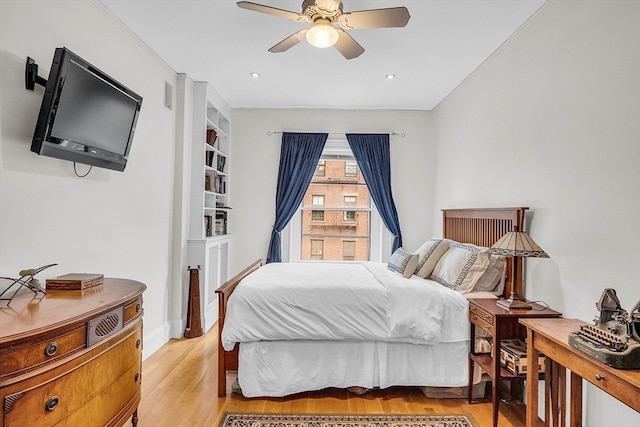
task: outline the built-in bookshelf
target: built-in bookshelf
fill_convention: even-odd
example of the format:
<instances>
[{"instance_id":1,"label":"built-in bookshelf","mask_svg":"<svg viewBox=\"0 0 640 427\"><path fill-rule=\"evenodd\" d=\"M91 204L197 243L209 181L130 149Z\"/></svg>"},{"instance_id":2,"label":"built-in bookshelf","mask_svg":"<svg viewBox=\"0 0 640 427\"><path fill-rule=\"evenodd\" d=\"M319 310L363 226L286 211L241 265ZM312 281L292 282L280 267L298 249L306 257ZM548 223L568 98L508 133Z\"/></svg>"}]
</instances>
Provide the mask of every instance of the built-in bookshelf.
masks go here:
<instances>
[{"instance_id":1,"label":"built-in bookshelf","mask_svg":"<svg viewBox=\"0 0 640 427\"><path fill-rule=\"evenodd\" d=\"M231 208L229 194L230 185L229 164L229 156L230 140L229 136L230 124L227 111L229 109L209 84L197 81L194 85L194 103L193 114L194 118L193 139L192 185L191 238L210 238L227 235L229 231L229 212Z\"/></svg>"},{"instance_id":2,"label":"built-in bookshelf","mask_svg":"<svg viewBox=\"0 0 640 427\"><path fill-rule=\"evenodd\" d=\"M202 322L205 331L211 328L217 320L218 312L216 289L228 279L228 267L231 239L230 165L230 122L231 108L207 82L193 82L192 134L191 181L188 251L188 263L190 267L199 269Z\"/></svg>"},{"instance_id":3,"label":"built-in bookshelf","mask_svg":"<svg viewBox=\"0 0 640 427\"><path fill-rule=\"evenodd\" d=\"M221 146L225 144L228 148L228 134L224 132L210 120L208 120L208 127L206 135L205 156L204 190L205 196L204 208L205 230L205 237L210 237L224 235L228 234L227 224L229 207L228 188L228 151L223 151ZM227 143L220 143L224 139Z\"/></svg>"}]
</instances>

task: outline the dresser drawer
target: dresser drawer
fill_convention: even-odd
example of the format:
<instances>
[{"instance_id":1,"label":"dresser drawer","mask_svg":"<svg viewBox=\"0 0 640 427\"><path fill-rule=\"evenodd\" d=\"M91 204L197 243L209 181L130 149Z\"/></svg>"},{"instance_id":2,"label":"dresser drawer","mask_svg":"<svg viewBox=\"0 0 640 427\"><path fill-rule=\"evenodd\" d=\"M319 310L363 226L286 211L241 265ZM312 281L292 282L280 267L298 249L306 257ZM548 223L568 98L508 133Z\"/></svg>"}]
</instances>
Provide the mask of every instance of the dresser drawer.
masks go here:
<instances>
[{"instance_id":1,"label":"dresser drawer","mask_svg":"<svg viewBox=\"0 0 640 427\"><path fill-rule=\"evenodd\" d=\"M87 425L103 426L109 424L113 415L133 399L139 400L139 392L141 369L141 335L141 323L124 338L115 337L97 346L93 351L97 356L73 370L67 372L60 376L44 375L41 383L36 376L23 390L17 385L11 388L4 397L5 419L5 426L40 425L72 426Z\"/></svg>"},{"instance_id":2,"label":"dresser drawer","mask_svg":"<svg viewBox=\"0 0 640 427\"><path fill-rule=\"evenodd\" d=\"M143 302L141 294L139 297L132 301L128 303L124 306L124 323L125 325L137 317L142 315L142 304Z\"/></svg>"},{"instance_id":3,"label":"dresser drawer","mask_svg":"<svg viewBox=\"0 0 640 427\"><path fill-rule=\"evenodd\" d=\"M492 335L494 327L493 322L494 322L494 318L491 314L479 307L473 304L470 304L469 309L469 321L487 332Z\"/></svg>"},{"instance_id":4,"label":"dresser drawer","mask_svg":"<svg viewBox=\"0 0 640 427\"><path fill-rule=\"evenodd\" d=\"M38 367L42 365L69 355L86 347L86 327L81 326L76 329L66 333L45 340L44 338L36 342L30 342L24 346L18 346L6 352L0 350L0 358L2 362L0 365L0 379L15 376Z\"/></svg>"},{"instance_id":5,"label":"dresser drawer","mask_svg":"<svg viewBox=\"0 0 640 427\"><path fill-rule=\"evenodd\" d=\"M629 387L629 382L622 378L616 373L610 372L615 369L609 367L596 360L587 356L580 359L576 359L575 363L568 363L566 367L574 373L588 381L607 393L614 396L624 396L624 398L617 397L628 405L637 410L640 408L640 394L637 389L630 392ZM555 352L551 351L551 357L555 356Z\"/></svg>"}]
</instances>

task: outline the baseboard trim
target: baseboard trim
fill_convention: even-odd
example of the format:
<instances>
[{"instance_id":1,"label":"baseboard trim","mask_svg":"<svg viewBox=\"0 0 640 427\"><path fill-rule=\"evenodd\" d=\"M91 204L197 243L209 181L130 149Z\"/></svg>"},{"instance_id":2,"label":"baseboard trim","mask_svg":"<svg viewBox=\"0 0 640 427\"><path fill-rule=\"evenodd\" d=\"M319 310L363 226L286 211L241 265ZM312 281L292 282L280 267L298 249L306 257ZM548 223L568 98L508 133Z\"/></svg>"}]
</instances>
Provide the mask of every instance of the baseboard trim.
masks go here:
<instances>
[{"instance_id":1,"label":"baseboard trim","mask_svg":"<svg viewBox=\"0 0 640 427\"><path fill-rule=\"evenodd\" d=\"M171 337L171 333L170 335L171 327L167 321L160 326L149 332L145 327L143 346L142 359L144 360L159 349L168 342Z\"/></svg>"}]
</instances>

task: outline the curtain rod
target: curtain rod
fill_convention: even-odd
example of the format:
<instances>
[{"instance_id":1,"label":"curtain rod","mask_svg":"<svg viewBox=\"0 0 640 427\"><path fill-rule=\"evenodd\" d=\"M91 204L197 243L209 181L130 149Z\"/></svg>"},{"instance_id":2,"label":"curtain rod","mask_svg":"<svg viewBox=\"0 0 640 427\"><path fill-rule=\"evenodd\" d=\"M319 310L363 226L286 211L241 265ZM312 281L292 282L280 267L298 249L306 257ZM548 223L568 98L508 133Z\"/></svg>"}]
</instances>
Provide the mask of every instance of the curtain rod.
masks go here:
<instances>
[{"instance_id":1,"label":"curtain rod","mask_svg":"<svg viewBox=\"0 0 640 427\"><path fill-rule=\"evenodd\" d=\"M404 138L406 133L402 132L393 132L388 134L391 136L399 136L400 138ZM281 134L284 132L280 131L273 131L269 130L265 133L269 136L276 134ZM331 133L327 134L331 137L332 135L333 137L340 136L345 136L346 132L344 133ZM327 133L325 132L317 132L320 133Z\"/></svg>"}]
</instances>

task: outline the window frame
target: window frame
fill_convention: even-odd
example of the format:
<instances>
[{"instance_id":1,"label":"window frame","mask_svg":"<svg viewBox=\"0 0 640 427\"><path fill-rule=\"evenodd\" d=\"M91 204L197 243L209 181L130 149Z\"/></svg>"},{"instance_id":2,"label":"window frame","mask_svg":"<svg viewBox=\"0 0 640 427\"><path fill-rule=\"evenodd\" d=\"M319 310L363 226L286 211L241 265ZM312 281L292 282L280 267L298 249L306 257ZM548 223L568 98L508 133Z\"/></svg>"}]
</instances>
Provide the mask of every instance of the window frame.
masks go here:
<instances>
[{"instance_id":1,"label":"window frame","mask_svg":"<svg viewBox=\"0 0 640 427\"><path fill-rule=\"evenodd\" d=\"M311 260L316 261L322 261L324 258L324 239L310 239L310 254ZM319 242L320 244L320 255L319 253L320 258L318 259L313 257L318 255L314 253L314 243L318 244Z\"/></svg>"},{"instance_id":2,"label":"window frame","mask_svg":"<svg viewBox=\"0 0 640 427\"><path fill-rule=\"evenodd\" d=\"M353 157L352 159L350 159L346 160L345 164L345 168L344 172L345 178L358 178L358 168L357 163Z\"/></svg>"},{"instance_id":3,"label":"window frame","mask_svg":"<svg viewBox=\"0 0 640 427\"><path fill-rule=\"evenodd\" d=\"M311 221L314 222L324 222L325 220L325 212L324 210L314 209L312 210L311 211ZM313 217L317 215L317 216L321 216L321 218L315 218Z\"/></svg>"},{"instance_id":4,"label":"window frame","mask_svg":"<svg viewBox=\"0 0 640 427\"><path fill-rule=\"evenodd\" d=\"M325 160L321 159L320 160L314 172L314 176L318 176L322 177L326 176L326 164Z\"/></svg>"},{"instance_id":5,"label":"window frame","mask_svg":"<svg viewBox=\"0 0 640 427\"><path fill-rule=\"evenodd\" d=\"M369 260L375 262L387 262L391 254L391 248L393 240L392 234L388 231L383 222L372 198L370 198L370 208L366 209L370 213L369 248ZM282 262L334 262L361 263L361 261L328 261L306 260L301 260L302 208L302 204L298 209L289 223L283 230L281 234ZM343 139L333 137L327 140L323 155L342 156L353 159L353 155L345 136ZM360 209L355 207L348 210L352 211L357 211ZM311 206L305 209L313 209Z\"/></svg>"}]
</instances>

